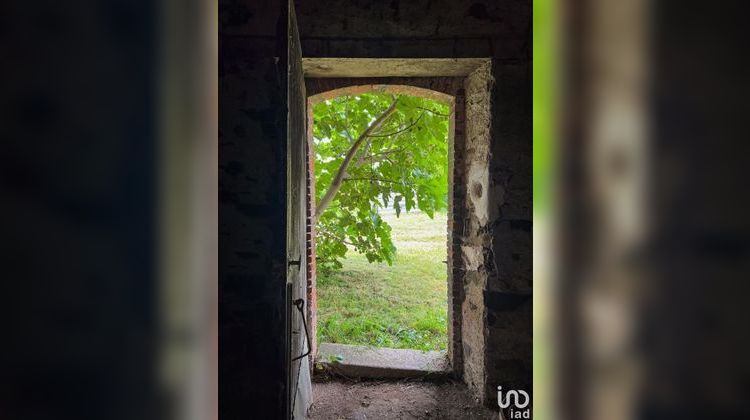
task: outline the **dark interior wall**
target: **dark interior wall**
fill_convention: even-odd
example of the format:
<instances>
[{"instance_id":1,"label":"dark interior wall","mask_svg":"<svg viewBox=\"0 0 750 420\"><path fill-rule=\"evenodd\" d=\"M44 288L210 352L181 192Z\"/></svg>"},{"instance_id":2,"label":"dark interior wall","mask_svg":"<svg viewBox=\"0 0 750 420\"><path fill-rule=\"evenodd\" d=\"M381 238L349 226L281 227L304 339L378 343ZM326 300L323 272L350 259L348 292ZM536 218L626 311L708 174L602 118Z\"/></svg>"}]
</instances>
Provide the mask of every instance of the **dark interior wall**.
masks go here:
<instances>
[{"instance_id":1,"label":"dark interior wall","mask_svg":"<svg viewBox=\"0 0 750 420\"><path fill-rule=\"evenodd\" d=\"M219 374L220 386L219 411L222 419L247 418L283 418L286 407L287 354L285 350L286 222L287 163L286 134L287 92L286 87L286 17L279 1L220 1L219 26L219 261Z\"/></svg>"},{"instance_id":2,"label":"dark interior wall","mask_svg":"<svg viewBox=\"0 0 750 420\"><path fill-rule=\"evenodd\" d=\"M494 83L492 98L491 152L492 156L490 163L491 212L496 212L497 217L493 223L493 242L492 253L493 271L488 280L485 301L487 316L486 367L487 371L486 395L496 394L498 384L505 389L521 389L531 393L532 387L532 193L532 79L530 63L495 63L492 72Z\"/></svg>"},{"instance_id":3,"label":"dark interior wall","mask_svg":"<svg viewBox=\"0 0 750 420\"><path fill-rule=\"evenodd\" d=\"M465 57L492 57L503 60L525 60L530 57L531 29L531 2L526 0L297 0L297 9L304 57L391 57L414 58Z\"/></svg>"}]
</instances>

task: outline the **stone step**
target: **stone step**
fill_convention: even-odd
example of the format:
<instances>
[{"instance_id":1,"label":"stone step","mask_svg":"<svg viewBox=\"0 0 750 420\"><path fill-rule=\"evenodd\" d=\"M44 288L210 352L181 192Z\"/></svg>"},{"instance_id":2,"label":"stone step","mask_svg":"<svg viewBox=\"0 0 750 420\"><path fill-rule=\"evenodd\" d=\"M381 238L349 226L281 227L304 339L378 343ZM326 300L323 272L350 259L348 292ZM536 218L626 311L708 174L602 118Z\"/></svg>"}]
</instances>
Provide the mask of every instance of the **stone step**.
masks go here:
<instances>
[{"instance_id":1,"label":"stone step","mask_svg":"<svg viewBox=\"0 0 750 420\"><path fill-rule=\"evenodd\" d=\"M451 376L451 368L445 351L425 351L409 349L396 349L326 343L321 343L318 348L315 363L327 372L351 378L419 378L426 377L438 379Z\"/></svg>"}]
</instances>

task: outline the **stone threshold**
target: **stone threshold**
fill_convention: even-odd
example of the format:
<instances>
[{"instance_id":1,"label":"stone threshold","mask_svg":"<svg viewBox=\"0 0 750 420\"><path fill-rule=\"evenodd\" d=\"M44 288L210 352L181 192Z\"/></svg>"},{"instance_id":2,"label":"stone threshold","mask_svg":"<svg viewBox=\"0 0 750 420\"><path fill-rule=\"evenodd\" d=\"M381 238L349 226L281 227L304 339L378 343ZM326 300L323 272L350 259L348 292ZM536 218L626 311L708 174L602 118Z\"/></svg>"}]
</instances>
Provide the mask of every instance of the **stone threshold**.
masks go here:
<instances>
[{"instance_id":1,"label":"stone threshold","mask_svg":"<svg viewBox=\"0 0 750 420\"><path fill-rule=\"evenodd\" d=\"M425 351L409 349L396 349L326 343L321 343L318 347L315 360L316 366L331 374L352 378L429 378L433 379L450 377L452 372L445 351Z\"/></svg>"}]
</instances>

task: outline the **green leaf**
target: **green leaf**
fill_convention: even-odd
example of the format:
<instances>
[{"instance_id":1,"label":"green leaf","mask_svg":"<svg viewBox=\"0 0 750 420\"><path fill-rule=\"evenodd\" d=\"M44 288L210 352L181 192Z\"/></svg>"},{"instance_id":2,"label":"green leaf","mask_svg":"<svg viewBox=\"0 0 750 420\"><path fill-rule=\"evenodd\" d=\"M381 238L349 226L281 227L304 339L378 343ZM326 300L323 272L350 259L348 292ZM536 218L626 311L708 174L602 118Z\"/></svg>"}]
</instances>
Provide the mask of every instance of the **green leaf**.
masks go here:
<instances>
[{"instance_id":1,"label":"green leaf","mask_svg":"<svg viewBox=\"0 0 750 420\"><path fill-rule=\"evenodd\" d=\"M448 118L422 110L426 108L445 115L450 112L449 105L424 98L401 95L398 100L395 112L385 122L378 133L399 133L395 135L370 138L368 146L359 149L352 164L347 169L348 178L337 192L328 209L324 211L316 227L317 262L320 270L335 270L341 268L341 261L350 250L363 254L371 262L393 262L397 250L391 239L391 227L380 218L377 209L392 206L399 218L402 210L411 211L418 208L432 218L435 211L446 209L448 198ZM393 100L390 94L371 93L355 96L344 96L321 102L313 106L313 127L315 166L315 199L320 200L330 185L352 144L350 137L356 139L366 130L368 126L390 106ZM415 125L404 131L415 120Z\"/></svg>"}]
</instances>

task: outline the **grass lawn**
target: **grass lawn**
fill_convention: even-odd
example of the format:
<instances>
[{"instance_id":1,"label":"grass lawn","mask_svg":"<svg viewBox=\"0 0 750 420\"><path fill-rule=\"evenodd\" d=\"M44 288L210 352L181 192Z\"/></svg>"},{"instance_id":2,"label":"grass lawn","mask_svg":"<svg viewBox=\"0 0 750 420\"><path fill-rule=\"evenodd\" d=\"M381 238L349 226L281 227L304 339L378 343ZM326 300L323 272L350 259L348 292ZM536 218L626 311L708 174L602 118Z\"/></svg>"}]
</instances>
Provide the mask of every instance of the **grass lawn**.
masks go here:
<instances>
[{"instance_id":1,"label":"grass lawn","mask_svg":"<svg viewBox=\"0 0 750 420\"><path fill-rule=\"evenodd\" d=\"M447 257L446 234L446 214L436 214L434 220L422 213L402 213L398 219L393 212L385 212L381 215L393 228L393 238L398 250L393 266L383 263L368 263L365 257L349 250L343 269L327 276L319 272L317 281L318 295L318 342L324 342L426 350L445 350L447 345L447 267L443 262Z\"/></svg>"}]
</instances>

